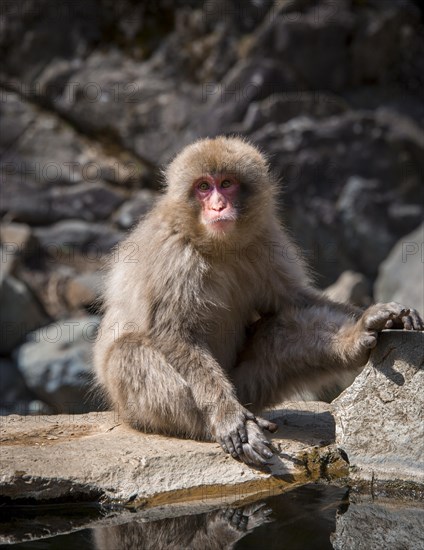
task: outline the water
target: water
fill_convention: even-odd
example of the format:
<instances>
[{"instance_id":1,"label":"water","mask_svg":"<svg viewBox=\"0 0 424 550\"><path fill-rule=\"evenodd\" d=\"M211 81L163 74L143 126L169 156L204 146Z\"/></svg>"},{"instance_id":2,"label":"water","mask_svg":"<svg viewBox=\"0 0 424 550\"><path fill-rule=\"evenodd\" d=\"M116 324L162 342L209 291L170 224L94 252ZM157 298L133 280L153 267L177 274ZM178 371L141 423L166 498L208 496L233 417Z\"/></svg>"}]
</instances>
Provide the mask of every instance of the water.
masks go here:
<instances>
[{"instance_id":1,"label":"water","mask_svg":"<svg viewBox=\"0 0 424 550\"><path fill-rule=\"evenodd\" d=\"M266 549L321 550L331 549L330 536L335 529L337 510L346 506L346 489L327 486L311 485L237 509L225 508L205 513L171 518L150 522L130 521L121 525L84 529L70 533L37 540L0 547L27 550L107 550L189 548L205 550L209 548ZM71 522L76 528L79 521L101 518L101 511L91 507L70 505L61 507L26 507L9 509L8 516L2 515L8 526L23 532L32 532L38 535L67 527Z\"/></svg>"}]
</instances>

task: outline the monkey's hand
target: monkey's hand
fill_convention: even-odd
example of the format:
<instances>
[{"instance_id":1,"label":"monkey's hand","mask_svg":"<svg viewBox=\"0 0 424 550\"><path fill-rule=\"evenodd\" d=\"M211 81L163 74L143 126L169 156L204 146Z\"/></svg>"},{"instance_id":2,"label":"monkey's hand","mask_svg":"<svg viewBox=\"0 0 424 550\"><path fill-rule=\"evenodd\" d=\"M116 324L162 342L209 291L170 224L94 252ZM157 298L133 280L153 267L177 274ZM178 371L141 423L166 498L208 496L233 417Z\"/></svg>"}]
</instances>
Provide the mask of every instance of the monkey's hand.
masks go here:
<instances>
[{"instance_id":1,"label":"monkey's hand","mask_svg":"<svg viewBox=\"0 0 424 550\"><path fill-rule=\"evenodd\" d=\"M272 443L268 441L261 428L261 424L266 429L270 431L275 431L279 428L275 424L259 418L246 421L246 428L248 437L248 441L243 444L243 453L240 457L241 460L250 465L259 466L265 466L274 454L269 447Z\"/></svg>"},{"instance_id":2,"label":"monkey's hand","mask_svg":"<svg viewBox=\"0 0 424 550\"><path fill-rule=\"evenodd\" d=\"M251 531L263 524L269 523L273 520L269 517L272 513L272 509L263 502L256 502L241 508L230 508L218 511L218 517L224 518L233 528L244 533Z\"/></svg>"},{"instance_id":3,"label":"monkey's hand","mask_svg":"<svg viewBox=\"0 0 424 550\"><path fill-rule=\"evenodd\" d=\"M268 448L270 444L264 435L257 423L256 416L239 404L234 404L225 407L221 405L218 415L214 418L214 434L218 443L220 444L225 452L249 464L260 465L264 465L273 455L272 451ZM263 419L259 419L263 422L269 424L268 429L272 430L275 425Z\"/></svg>"},{"instance_id":4,"label":"monkey's hand","mask_svg":"<svg viewBox=\"0 0 424 550\"><path fill-rule=\"evenodd\" d=\"M361 317L358 322L360 333L360 343L364 348L371 349L375 347L377 343L377 333L384 329L393 328L403 328L407 330L423 330L424 326L423 321L417 311L406 307L395 302L388 303L378 303L368 308Z\"/></svg>"}]
</instances>

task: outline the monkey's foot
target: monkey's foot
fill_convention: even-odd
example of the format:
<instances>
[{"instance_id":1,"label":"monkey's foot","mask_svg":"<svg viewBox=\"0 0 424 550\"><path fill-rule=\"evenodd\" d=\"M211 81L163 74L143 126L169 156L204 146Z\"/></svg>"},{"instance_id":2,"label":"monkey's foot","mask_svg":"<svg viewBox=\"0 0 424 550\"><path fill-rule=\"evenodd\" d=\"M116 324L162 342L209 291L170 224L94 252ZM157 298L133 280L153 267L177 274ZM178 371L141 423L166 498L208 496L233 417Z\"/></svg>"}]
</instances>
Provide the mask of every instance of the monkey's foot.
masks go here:
<instances>
[{"instance_id":1,"label":"monkey's foot","mask_svg":"<svg viewBox=\"0 0 424 550\"><path fill-rule=\"evenodd\" d=\"M360 329L360 343L362 347L369 349L375 348L377 342L377 333L386 328L402 328L408 330L423 330L424 324L420 316L416 310L408 308L401 304L394 302L388 303L378 303L368 308L364 313L359 321Z\"/></svg>"}]
</instances>

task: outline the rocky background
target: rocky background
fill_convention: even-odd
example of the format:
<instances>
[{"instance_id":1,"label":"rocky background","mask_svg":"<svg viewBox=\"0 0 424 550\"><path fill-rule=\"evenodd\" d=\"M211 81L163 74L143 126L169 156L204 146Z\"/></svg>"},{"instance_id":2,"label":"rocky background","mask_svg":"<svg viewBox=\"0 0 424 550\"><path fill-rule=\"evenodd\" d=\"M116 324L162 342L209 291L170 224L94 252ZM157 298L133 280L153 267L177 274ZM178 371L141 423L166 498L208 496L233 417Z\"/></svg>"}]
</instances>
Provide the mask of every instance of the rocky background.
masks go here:
<instances>
[{"instance_id":1,"label":"rocky background","mask_svg":"<svg viewBox=\"0 0 424 550\"><path fill-rule=\"evenodd\" d=\"M104 257L140 217L148 211L161 188L160 169L182 146L200 136L235 132L246 136L269 153L272 166L281 179L282 214L317 274L317 284L335 298L366 305L373 300L397 299L424 310L423 254L424 170L424 28L422 7L412 0L207 0L201 1L155 0L22 0L1 3L0 32L1 276L0 413L83 412L102 405L90 388L90 353L97 326Z\"/></svg>"}]
</instances>

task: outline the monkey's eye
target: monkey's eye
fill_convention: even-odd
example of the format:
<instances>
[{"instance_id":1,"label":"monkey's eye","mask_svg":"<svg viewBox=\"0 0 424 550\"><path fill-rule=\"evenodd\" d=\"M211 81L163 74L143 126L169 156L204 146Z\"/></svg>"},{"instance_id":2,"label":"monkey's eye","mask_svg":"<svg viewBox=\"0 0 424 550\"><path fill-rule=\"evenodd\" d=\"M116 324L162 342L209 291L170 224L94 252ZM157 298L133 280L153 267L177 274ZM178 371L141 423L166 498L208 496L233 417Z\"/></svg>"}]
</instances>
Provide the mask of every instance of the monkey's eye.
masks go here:
<instances>
[{"instance_id":1,"label":"monkey's eye","mask_svg":"<svg viewBox=\"0 0 424 550\"><path fill-rule=\"evenodd\" d=\"M209 183L207 181L203 181L198 184L198 189L202 191L207 191L210 187Z\"/></svg>"},{"instance_id":2,"label":"monkey's eye","mask_svg":"<svg viewBox=\"0 0 424 550\"><path fill-rule=\"evenodd\" d=\"M230 180L226 179L221 182L221 187L224 188L229 188L232 184L232 182Z\"/></svg>"}]
</instances>

